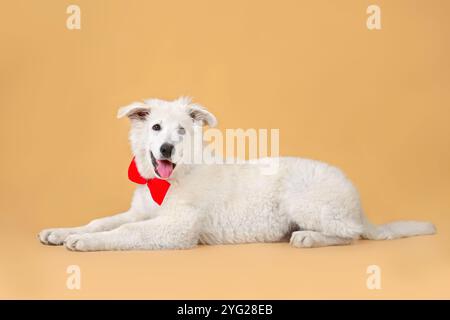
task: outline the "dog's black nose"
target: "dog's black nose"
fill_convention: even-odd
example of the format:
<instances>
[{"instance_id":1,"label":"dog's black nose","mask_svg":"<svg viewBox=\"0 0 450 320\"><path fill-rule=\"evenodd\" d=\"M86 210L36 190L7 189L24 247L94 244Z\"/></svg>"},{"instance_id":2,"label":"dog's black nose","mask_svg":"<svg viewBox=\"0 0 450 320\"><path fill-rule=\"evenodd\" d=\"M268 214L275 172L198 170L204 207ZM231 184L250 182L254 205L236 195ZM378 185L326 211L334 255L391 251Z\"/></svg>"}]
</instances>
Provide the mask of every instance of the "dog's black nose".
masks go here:
<instances>
[{"instance_id":1,"label":"dog's black nose","mask_svg":"<svg viewBox=\"0 0 450 320\"><path fill-rule=\"evenodd\" d=\"M160 150L162 156L166 158L170 158L172 154L174 147L173 145L168 143L165 143L161 145Z\"/></svg>"}]
</instances>

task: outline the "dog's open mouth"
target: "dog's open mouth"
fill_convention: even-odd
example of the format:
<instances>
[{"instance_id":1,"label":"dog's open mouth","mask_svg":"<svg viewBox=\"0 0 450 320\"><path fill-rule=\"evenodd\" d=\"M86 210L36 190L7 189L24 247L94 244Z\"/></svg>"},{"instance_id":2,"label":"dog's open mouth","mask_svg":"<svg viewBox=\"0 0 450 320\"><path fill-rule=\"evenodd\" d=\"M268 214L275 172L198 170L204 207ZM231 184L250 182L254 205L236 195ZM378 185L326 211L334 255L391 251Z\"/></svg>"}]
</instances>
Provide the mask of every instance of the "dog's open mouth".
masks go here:
<instances>
[{"instance_id":1,"label":"dog's open mouth","mask_svg":"<svg viewBox=\"0 0 450 320\"><path fill-rule=\"evenodd\" d=\"M172 173L176 166L176 164L166 159L157 160L154 156L152 152L150 152L151 156L151 158L155 173L161 178L166 179L170 177Z\"/></svg>"}]
</instances>

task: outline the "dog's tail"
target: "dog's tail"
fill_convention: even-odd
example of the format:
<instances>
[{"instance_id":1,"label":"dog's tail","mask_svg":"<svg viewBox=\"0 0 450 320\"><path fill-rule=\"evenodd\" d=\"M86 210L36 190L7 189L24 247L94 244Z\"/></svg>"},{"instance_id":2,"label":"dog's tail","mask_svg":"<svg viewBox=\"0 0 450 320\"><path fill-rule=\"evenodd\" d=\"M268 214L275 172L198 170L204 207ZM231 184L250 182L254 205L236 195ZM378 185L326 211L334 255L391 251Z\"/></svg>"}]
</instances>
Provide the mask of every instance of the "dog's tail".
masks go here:
<instances>
[{"instance_id":1,"label":"dog's tail","mask_svg":"<svg viewBox=\"0 0 450 320\"><path fill-rule=\"evenodd\" d=\"M395 221L390 223L379 225L374 225L370 223L367 219L364 219L364 233L360 236L364 239L377 240L384 240L415 236L422 235L430 235L436 233L436 228L433 223L429 222L413 221Z\"/></svg>"}]
</instances>

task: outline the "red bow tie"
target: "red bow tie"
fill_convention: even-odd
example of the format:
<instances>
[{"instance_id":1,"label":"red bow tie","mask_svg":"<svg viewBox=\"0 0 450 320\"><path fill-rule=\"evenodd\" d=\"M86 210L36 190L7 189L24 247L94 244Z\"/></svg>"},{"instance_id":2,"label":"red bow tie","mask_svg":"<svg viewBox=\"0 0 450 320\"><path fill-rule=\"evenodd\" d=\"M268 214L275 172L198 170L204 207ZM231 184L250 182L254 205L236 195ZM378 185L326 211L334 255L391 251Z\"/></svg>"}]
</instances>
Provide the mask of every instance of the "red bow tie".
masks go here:
<instances>
[{"instance_id":1,"label":"red bow tie","mask_svg":"<svg viewBox=\"0 0 450 320\"><path fill-rule=\"evenodd\" d=\"M128 176L131 181L140 184L147 184L152 198L159 205L161 205L170 186L169 182L165 180L157 178L147 179L143 178L140 174L138 170L135 161L135 157L130 164L128 171Z\"/></svg>"}]
</instances>

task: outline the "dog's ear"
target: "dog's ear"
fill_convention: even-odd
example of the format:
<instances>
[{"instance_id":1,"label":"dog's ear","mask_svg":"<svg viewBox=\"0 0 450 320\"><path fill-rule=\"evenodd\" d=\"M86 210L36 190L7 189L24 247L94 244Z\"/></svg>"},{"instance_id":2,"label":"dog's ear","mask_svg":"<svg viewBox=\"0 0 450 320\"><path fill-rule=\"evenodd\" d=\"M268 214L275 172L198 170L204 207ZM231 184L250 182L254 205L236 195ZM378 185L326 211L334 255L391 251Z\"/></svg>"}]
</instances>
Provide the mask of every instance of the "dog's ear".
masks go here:
<instances>
[{"instance_id":1,"label":"dog's ear","mask_svg":"<svg viewBox=\"0 0 450 320\"><path fill-rule=\"evenodd\" d=\"M201 106L196 104L190 104L188 107L188 112L190 116L194 121L194 122L198 122L202 124L203 125L207 124L208 126L212 127L216 126L217 122L217 120L215 116L211 113Z\"/></svg>"},{"instance_id":2,"label":"dog's ear","mask_svg":"<svg viewBox=\"0 0 450 320\"><path fill-rule=\"evenodd\" d=\"M150 106L144 103L140 102L135 102L131 104L120 108L119 109L117 114L117 118L121 118L125 116L126 116L131 120L135 120L144 121L150 113Z\"/></svg>"}]
</instances>

